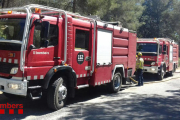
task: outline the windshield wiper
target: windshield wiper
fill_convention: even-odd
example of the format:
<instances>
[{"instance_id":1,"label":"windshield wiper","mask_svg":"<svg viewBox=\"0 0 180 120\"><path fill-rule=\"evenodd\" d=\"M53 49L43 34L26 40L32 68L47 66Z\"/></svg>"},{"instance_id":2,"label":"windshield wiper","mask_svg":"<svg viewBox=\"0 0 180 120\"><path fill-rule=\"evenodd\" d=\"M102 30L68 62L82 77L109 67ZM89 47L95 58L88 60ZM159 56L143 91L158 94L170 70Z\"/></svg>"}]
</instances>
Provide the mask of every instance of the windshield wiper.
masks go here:
<instances>
[{"instance_id":1,"label":"windshield wiper","mask_svg":"<svg viewBox=\"0 0 180 120\"><path fill-rule=\"evenodd\" d=\"M12 43L21 44L22 44L22 41L16 40L0 40L0 42Z\"/></svg>"}]
</instances>

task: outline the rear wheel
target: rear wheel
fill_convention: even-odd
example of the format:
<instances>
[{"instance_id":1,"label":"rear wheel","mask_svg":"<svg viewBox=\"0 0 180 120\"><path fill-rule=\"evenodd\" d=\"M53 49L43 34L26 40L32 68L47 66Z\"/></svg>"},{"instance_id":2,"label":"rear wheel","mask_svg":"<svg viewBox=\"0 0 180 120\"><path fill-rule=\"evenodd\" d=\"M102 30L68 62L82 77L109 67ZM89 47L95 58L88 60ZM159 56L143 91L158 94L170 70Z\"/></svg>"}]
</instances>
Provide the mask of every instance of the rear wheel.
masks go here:
<instances>
[{"instance_id":1,"label":"rear wheel","mask_svg":"<svg viewBox=\"0 0 180 120\"><path fill-rule=\"evenodd\" d=\"M176 71L176 65L174 63L174 69L173 69L175 73Z\"/></svg>"},{"instance_id":2,"label":"rear wheel","mask_svg":"<svg viewBox=\"0 0 180 120\"><path fill-rule=\"evenodd\" d=\"M113 79L109 85L110 91L114 93L116 93L121 89L122 83L122 78L121 73L117 72L117 74L116 72L113 78Z\"/></svg>"},{"instance_id":3,"label":"rear wheel","mask_svg":"<svg viewBox=\"0 0 180 120\"><path fill-rule=\"evenodd\" d=\"M47 103L49 107L50 108L54 110L57 110L61 108L66 104L67 96L67 90L66 81L66 77L62 76L58 78L52 83L52 84L49 88L47 94Z\"/></svg>"},{"instance_id":4,"label":"rear wheel","mask_svg":"<svg viewBox=\"0 0 180 120\"><path fill-rule=\"evenodd\" d=\"M168 75L173 76L175 71L176 71L176 67L174 63L173 68L173 70L168 73L170 74Z\"/></svg>"}]
</instances>

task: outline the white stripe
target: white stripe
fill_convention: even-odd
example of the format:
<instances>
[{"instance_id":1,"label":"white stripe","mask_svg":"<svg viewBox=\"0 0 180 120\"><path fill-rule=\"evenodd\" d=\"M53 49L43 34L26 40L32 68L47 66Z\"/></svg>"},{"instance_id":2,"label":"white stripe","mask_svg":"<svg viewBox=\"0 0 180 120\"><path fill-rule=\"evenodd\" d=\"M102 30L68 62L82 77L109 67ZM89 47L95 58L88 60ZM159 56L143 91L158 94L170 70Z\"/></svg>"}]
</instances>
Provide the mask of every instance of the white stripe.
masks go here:
<instances>
[{"instance_id":1,"label":"white stripe","mask_svg":"<svg viewBox=\"0 0 180 120\"><path fill-rule=\"evenodd\" d=\"M103 84L103 81L101 81L101 84Z\"/></svg>"},{"instance_id":2,"label":"white stripe","mask_svg":"<svg viewBox=\"0 0 180 120\"><path fill-rule=\"evenodd\" d=\"M97 82L94 84L97 85Z\"/></svg>"},{"instance_id":3,"label":"white stripe","mask_svg":"<svg viewBox=\"0 0 180 120\"><path fill-rule=\"evenodd\" d=\"M106 83L104 80L104 85Z\"/></svg>"},{"instance_id":4,"label":"white stripe","mask_svg":"<svg viewBox=\"0 0 180 120\"><path fill-rule=\"evenodd\" d=\"M1 63L1 59L2 59L0 56L0 61Z\"/></svg>"},{"instance_id":5,"label":"white stripe","mask_svg":"<svg viewBox=\"0 0 180 120\"><path fill-rule=\"evenodd\" d=\"M11 63L12 61L12 59L9 59L8 63Z\"/></svg>"},{"instance_id":6,"label":"white stripe","mask_svg":"<svg viewBox=\"0 0 180 120\"><path fill-rule=\"evenodd\" d=\"M90 73L90 76L92 76L92 73Z\"/></svg>"},{"instance_id":7,"label":"white stripe","mask_svg":"<svg viewBox=\"0 0 180 120\"><path fill-rule=\"evenodd\" d=\"M16 59L14 59L14 63L17 64L18 64L18 60Z\"/></svg>"},{"instance_id":8,"label":"white stripe","mask_svg":"<svg viewBox=\"0 0 180 120\"><path fill-rule=\"evenodd\" d=\"M78 78L78 75L75 76Z\"/></svg>"},{"instance_id":9,"label":"white stripe","mask_svg":"<svg viewBox=\"0 0 180 120\"><path fill-rule=\"evenodd\" d=\"M114 29L119 30L121 30L122 27L114 26ZM126 28L123 28L123 31L128 32L130 31Z\"/></svg>"},{"instance_id":10,"label":"white stripe","mask_svg":"<svg viewBox=\"0 0 180 120\"><path fill-rule=\"evenodd\" d=\"M84 74L84 77L86 77L86 74Z\"/></svg>"},{"instance_id":11,"label":"white stripe","mask_svg":"<svg viewBox=\"0 0 180 120\"><path fill-rule=\"evenodd\" d=\"M107 82L105 83L108 83L108 79Z\"/></svg>"},{"instance_id":12,"label":"white stripe","mask_svg":"<svg viewBox=\"0 0 180 120\"><path fill-rule=\"evenodd\" d=\"M98 21L97 20L97 25L102 26L102 28L105 24L105 23ZM109 28L113 28L113 25L109 24L108 25L107 27Z\"/></svg>"},{"instance_id":13,"label":"white stripe","mask_svg":"<svg viewBox=\"0 0 180 120\"><path fill-rule=\"evenodd\" d=\"M34 80L37 80L37 76L34 76Z\"/></svg>"},{"instance_id":14,"label":"white stripe","mask_svg":"<svg viewBox=\"0 0 180 120\"><path fill-rule=\"evenodd\" d=\"M6 62L6 58L5 59L4 57L3 62Z\"/></svg>"},{"instance_id":15,"label":"white stripe","mask_svg":"<svg viewBox=\"0 0 180 120\"><path fill-rule=\"evenodd\" d=\"M98 82L98 85L100 85L100 82Z\"/></svg>"},{"instance_id":16,"label":"white stripe","mask_svg":"<svg viewBox=\"0 0 180 120\"><path fill-rule=\"evenodd\" d=\"M111 82L110 79L109 82Z\"/></svg>"},{"instance_id":17,"label":"white stripe","mask_svg":"<svg viewBox=\"0 0 180 120\"><path fill-rule=\"evenodd\" d=\"M80 74L80 77L82 77L82 74Z\"/></svg>"},{"instance_id":18,"label":"white stripe","mask_svg":"<svg viewBox=\"0 0 180 120\"><path fill-rule=\"evenodd\" d=\"M42 75L40 75L40 79L44 79L44 76Z\"/></svg>"},{"instance_id":19,"label":"white stripe","mask_svg":"<svg viewBox=\"0 0 180 120\"><path fill-rule=\"evenodd\" d=\"M27 80L31 80L31 76L27 76Z\"/></svg>"},{"instance_id":20,"label":"white stripe","mask_svg":"<svg viewBox=\"0 0 180 120\"><path fill-rule=\"evenodd\" d=\"M87 73L87 77L89 77L89 73Z\"/></svg>"}]
</instances>

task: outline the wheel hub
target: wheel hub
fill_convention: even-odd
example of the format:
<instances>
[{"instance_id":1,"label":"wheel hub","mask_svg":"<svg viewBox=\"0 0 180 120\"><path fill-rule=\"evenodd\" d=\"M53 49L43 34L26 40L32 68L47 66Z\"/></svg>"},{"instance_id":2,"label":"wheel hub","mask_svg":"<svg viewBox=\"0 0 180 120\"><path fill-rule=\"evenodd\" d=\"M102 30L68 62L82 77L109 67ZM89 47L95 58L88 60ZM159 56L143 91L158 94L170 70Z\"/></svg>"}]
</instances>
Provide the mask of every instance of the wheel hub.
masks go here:
<instances>
[{"instance_id":1,"label":"wheel hub","mask_svg":"<svg viewBox=\"0 0 180 120\"><path fill-rule=\"evenodd\" d=\"M114 86L116 90L119 86L120 84L120 77L118 76L116 76L114 80Z\"/></svg>"},{"instance_id":2,"label":"wheel hub","mask_svg":"<svg viewBox=\"0 0 180 120\"><path fill-rule=\"evenodd\" d=\"M60 102L66 98L67 96L67 88L63 85L61 84L59 88L58 95L59 102Z\"/></svg>"}]
</instances>

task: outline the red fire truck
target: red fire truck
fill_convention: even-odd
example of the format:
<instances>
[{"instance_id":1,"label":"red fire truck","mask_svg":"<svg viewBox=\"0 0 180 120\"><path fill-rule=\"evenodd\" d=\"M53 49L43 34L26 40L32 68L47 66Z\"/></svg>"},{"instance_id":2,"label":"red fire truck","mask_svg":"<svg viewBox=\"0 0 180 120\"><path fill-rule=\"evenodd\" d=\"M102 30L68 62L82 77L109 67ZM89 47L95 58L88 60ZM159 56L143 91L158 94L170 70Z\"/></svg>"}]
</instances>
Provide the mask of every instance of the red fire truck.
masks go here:
<instances>
[{"instance_id":1,"label":"red fire truck","mask_svg":"<svg viewBox=\"0 0 180 120\"><path fill-rule=\"evenodd\" d=\"M142 57L144 60L144 72L150 73L157 74L158 78L161 80L163 79L165 74L168 73L171 75L176 71L176 69L178 66L179 47L177 43L174 42L174 41L167 38L141 38L137 40L137 52L142 52Z\"/></svg>"},{"instance_id":2,"label":"red fire truck","mask_svg":"<svg viewBox=\"0 0 180 120\"><path fill-rule=\"evenodd\" d=\"M33 99L39 99L46 95L48 107L57 110L64 106L66 99L74 97L75 93L75 89L79 89L91 86L96 86L106 84L112 92L117 92L120 90L122 83L125 83L128 77L132 76L135 70L136 56L136 33L125 28L116 26L109 23L86 17L55 8L33 4L22 7L1 9L0 10L4 14L0 16L0 58L0 89L4 94L5 96L10 97L13 95L28 96Z\"/></svg>"}]
</instances>

